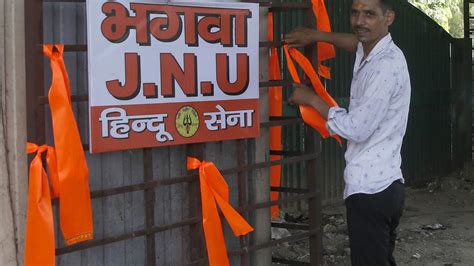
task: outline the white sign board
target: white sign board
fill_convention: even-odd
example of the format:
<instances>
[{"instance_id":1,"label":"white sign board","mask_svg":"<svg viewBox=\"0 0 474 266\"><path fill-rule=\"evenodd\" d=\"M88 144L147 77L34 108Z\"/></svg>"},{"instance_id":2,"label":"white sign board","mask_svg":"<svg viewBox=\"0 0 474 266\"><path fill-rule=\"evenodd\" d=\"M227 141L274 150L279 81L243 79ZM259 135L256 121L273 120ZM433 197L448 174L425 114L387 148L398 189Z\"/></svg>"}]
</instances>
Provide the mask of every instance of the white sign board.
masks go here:
<instances>
[{"instance_id":1,"label":"white sign board","mask_svg":"<svg viewBox=\"0 0 474 266\"><path fill-rule=\"evenodd\" d=\"M180 2L160 3L150 0L125 1L87 0L90 127L90 149L92 153L119 150L255 137L259 135L258 103L259 91L259 11L258 4L242 3L188 3Z\"/></svg>"}]
</instances>

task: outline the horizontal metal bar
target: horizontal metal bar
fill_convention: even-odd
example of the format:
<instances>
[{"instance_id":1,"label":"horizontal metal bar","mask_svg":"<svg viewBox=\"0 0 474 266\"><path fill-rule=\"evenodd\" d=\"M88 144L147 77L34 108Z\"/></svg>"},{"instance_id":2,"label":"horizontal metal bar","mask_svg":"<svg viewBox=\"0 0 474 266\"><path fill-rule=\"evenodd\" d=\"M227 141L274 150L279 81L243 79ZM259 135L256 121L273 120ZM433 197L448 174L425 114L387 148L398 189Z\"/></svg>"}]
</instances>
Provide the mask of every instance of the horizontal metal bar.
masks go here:
<instances>
[{"instance_id":1,"label":"horizontal metal bar","mask_svg":"<svg viewBox=\"0 0 474 266\"><path fill-rule=\"evenodd\" d=\"M262 48L266 47L269 48L279 48L283 46L284 42L277 40L275 40L271 42L269 41L263 41L259 42L259 47Z\"/></svg>"},{"instance_id":2,"label":"horizontal metal bar","mask_svg":"<svg viewBox=\"0 0 474 266\"><path fill-rule=\"evenodd\" d=\"M166 186L186 182L192 182L197 181L199 177L197 173L166 179L156 180L149 182L114 188L102 190L95 191L91 192L91 198L99 198L111 196L119 194L129 193L146 189L150 189L155 188L162 186ZM305 161L316 159L321 153L315 153L313 154L309 154L282 159L269 162L256 163L228 169L225 169L220 171L222 175L233 174L241 172L250 171L266 168L276 165L282 165Z\"/></svg>"},{"instance_id":3,"label":"horizontal metal bar","mask_svg":"<svg viewBox=\"0 0 474 266\"><path fill-rule=\"evenodd\" d=\"M283 86L281 87L287 86L285 87L291 86L294 82L291 80L270 80L268 81L260 82L259 85L261 88L270 87L278 87Z\"/></svg>"},{"instance_id":4,"label":"horizontal metal bar","mask_svg":"<svg viewBox=\"0 0 474 266\"><path fill-rule=\"evenodd\" d=\"M91 192L91 198L98 198L107 197L115 195L134 192L149 189L157 188L163 186L167 186L181 183L186 182L192 182L198 180L198 176L197 175L193 176L186 176L174 178L160 180L156 180L149 182L132 185L102 190L95 191Z\"/></svg>"},{"instance_id":5,"label":"horizontal metal bar","mask_svg":"<svg viewBox=\"0 0 474 266\"><path fill-rule=\"evenodd\" d=\"M299 124L303 123L303 119L300 117L287 117L291 119L288 119L272 120L268 122L262 122L260 125L261 128L265 128L281 126L286 126L295 124Z\"/></svg>"},{"instance_id":6,"label":"horizontal metal bar","mask_svg":"<svg viewBox=\"0 0 474 266\"><path fill-rule=\"evenodd\" d=\"M295 229L298 230L309 230L309 226L308 224L290 223L282 223L272 222L271 225L272 227L277 228Z\"/></svg>"},{"instance_id":7,"label":"horizontal metal bar","mask_svg":"<svg viewBox=\"0 0 474 266\"><path fill-rule=\"evenodd\" d=\"M87 51L87 45L83 44L63 44L64 48L64 52L83 52ZM51 43L46 43L42 44L36 44L36 46L38 49L42 49L43 45L49 44Z\"/></svg>"},{"instance_id":8,"label":"horizontal metal bar","mask_svg":"<svg viewBox=\"0 0 474 266\"><path fill-rule=\"evenodd\" d=\"M67 52L86 52L87 50L87 45L83 44L77 44L71 45L69 44L64 46L64 51Z\"/></svg>"},{"instance_id":9,"label":"horizontal metal bar","mask_svg":"<svg viewBox=\"0 0 474 266\"><path fill-rule=\"evenodd\" d=\"M61 255L98 246L109 244L116 242L123 241L130 239L160 232L185 226L196 224L201 222L202 217L194 217L192 218L186 219L180 222L159 226L155 226L149 229L138 230L133 232L111 237L100 239L93 240L77 244L76 245L58 248L56 250L56 255ZM234 208L240 213L249 212L255 210L269 207L273 205L280 204L284 204L307 199L313 198L315 195L315 193L309 193L306 195L293 197L289 197L284 199L275 201L271 201Z\"/></svg>"},{"instance_id":10,"label":"horizontal metal bar","mask_svg":"<svg viewBox=\"0 0 474 266\"><path fill-rule=\"evenodd\" d=\"M61 255L77 251L104 245L126 240L151 234L155 234L159 232L177 228L188 225L195 224L200 222L202 218L195 217L193 218L184 220L180 222L167 225L159 226L155 226L149 229L145 230L140 230L125 234L117 236L100 239L87 241L70 246L58 248L56 250L56 256Z\"/></svg>"},{"instance_id":11,"label":"horizontal metal bar","mask_svg":"<svg viewBox=\"0 0 474 266\"><path fill-rule=\"evenodd\" d=\"M272 3L271 8L270 6L270 11L274 12L276 11L277 12L292 11L302 9L307 9L311 8L311 4L310 1L306 1L304 2L297 3L295 2L286 2Z\"/></svg>"},{"instance_id":12,"label":"horizontal metal bar","mask_svg":"<svg viewBox=\"0 0 474 266\"><path fill-rule=\"evenodd\" d=\"M283 187L272 187L271 186L270 191L278 192L289 193L301 194L306 193L310 190L306 189L295 188Z\"/></svg>"},{"instance_id":13,"label":"horizontal metal bar","mask_svg":"<svg viewBox=\"0 0 474 266\"><path fill-rule=\"evenodd\" d=\"M235 208L235 209L241 213L248 212L255 210L269 207L277 205L281 205L297 201L306 200L312 199L312 198L316 197L316 192L311 192L313 193L308 193L282 199L267 202L257 203L252 205L242 206Z\"/></svg>"},{"instance_id":14,"label":"horizontal metal bar","mask_svg":"<svg viewBox=\"0 0 474 266\"><path fill-rule=\"evenodd\" d=\"M301 240L306 239L316 234L319 230L314 228L313 230L306 232L275 240L268 241L264 243L257 245L242 248L234 251L228 252L228 256L231 257L235 256L239 256L243 254L253 252L258 250L267 248L275 246L279 244L298 241ZM200 265L204 264L208 262L208 258L206 257L193 261L186 265Z\"/></svg>"},{"instance_id":15,"label":"horizontal metal bar","mask_svg":"<svg viewBox=\"0 0 474 266\"><path fill-rule=\"evenodd\" d=\"M295 151L279 150L270 150L270 155L274 155L287 156L297 156L305 153L301 151Z\"/></svg>"},{"instance_id":16,"label":"horizontal metal bar","mask_svg":"<svg viewBox=\"0 0 474 266\"><path fill-rule=\"evenodd\" d=\"M294 266L302 266L311 265L310 263L297 261L285 259L272 257L272 262L275 263L284 264Z\"/></svg>"},{"instance_id":17,"label":"horizontal metal bar","mask_svg":"<svg viewBox=\"0 0 474 266\"><path fill-rule=\"evenodd\" d=\"M267 248L275 246L279 244L293 242L302 240L310 237L314 235L320 231L319 229L312 229L310 231L292 235L292 236L285 237L277 240L273 240L257 245L248 247L247 250L251 252L258 250ZM235 253L233 252L232 252L228 255L232 255ZM238 253L235 255L239 255L242 253Z\"/></svg>"},{"instance_id":18,"label":"horizontal metal bar","mask_svg":"<svg viewBox=\"0 0 474 266\"><path fill-rule=\"evenodd\" d=\"M158 181L152 181L154 182L143 183L132 185L114 188L96 191L91 192L91 199L106 197L121 194L134 192L143 190L159 186Z\"/></svg>"},{"instance_id":19,"label":"horizontal metal bar","mask_svg":"<svg viewBox=\"0 0 474 266\"><path fill-rule=\"evenodd\" d=\"M298 118L300 117L292 116L270 116L269 119L271 121L290 121L296 119L294 118Z\"/></svg>"},{"instance_id":20,"label":"horizontal metal bar","mask_svg":"<svg viewBox=\"0 0 474 266\"><path fill-rule=\"evenodd\" d=\"M239 2L252 3L256 3L260 4L261 7L265 7L273 5L272 4L272 2L270 1L253 0L242 0Z\"/></svg>"},{"instance_id":21,"label":"horizontal metal bar","mask_svg":"<svg viewBox=\"0 0 474 266\"><path fill-rule=\"evenodd\" d=\"M223 175L228 174L232 174L244 171L251 171L265 168L269 168L270 166L279 165L283 165L288 164L305 161L311 160L315 159L320 156L320 152L316 152L316 153L307 154L299 156L297 156L286 158L279 160L267 161L259 163L255 163L241 166L226 170L222 170L221 172Z\"/></svg>"},{"instance_id":22,"label":"horizontal metal bar","mask_svg":"<svg viewBox=\"0 0 474 266\"><path fill-rule=\"evenodd\" d=\"M87 102L88 100L88 95L71 95L71 101L74 102ZM42 96L38 97L39 101L38 100L39 105L45 105L49 104L49 101L48 96Z\"/></svg>"},{"instance_id":23,"label":"horizontal metal bar","mask_svg":"<svg viewBox=\"0 0 474 266\"><path fill-rule=\"evenodd\" d=\"M271 116L270 119L270 121L266 122L262 122L261 125L262 128L266 128L270 127L279 126L293 125L294 124L303 123L303 119L300 117L292 117L288 116L284 117L283 116L281 117L272 117L274 118L273 120Z\"/></svg>"}]
</instances>

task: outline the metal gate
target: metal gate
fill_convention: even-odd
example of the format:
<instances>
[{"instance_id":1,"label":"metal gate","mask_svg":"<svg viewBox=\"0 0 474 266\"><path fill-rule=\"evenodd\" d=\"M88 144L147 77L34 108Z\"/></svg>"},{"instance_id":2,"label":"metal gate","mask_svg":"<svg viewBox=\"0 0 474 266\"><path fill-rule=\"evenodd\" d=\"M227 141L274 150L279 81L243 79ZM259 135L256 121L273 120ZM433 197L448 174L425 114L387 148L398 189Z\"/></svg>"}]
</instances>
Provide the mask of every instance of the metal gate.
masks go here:
<instances>
[{"instance_id":1,"label":"metal gate","mask_svg":"<svg viewBox=\"0 0 474 266\"><path fill-rule=\"evenodd\" d=\"M198 177L196 172L187 172L185 162L188 155L214 162L225 177L230 187L232 205L249 220L255 231L249 236L235 238L231 236L229 228L224 224L227 245L232 265L271 265L271 247L284 242L307 239L310 243L311 265L318 265L321 260L321 200L317 172L321 150L319 139L313 131L304 127L300 118L292 117L267 117L267 86L290 85L287 81L270 81L263 77L260 83L261 138L117 152L96 155L86 154L89 166L91 193L94 216L95 240L66 247L60 237L57 237L56 252L58 265L198 265L208 264L202 230ZM85 0L27 0L25 5L28 102L28 140L36 143L53 145L47 93L50 76L48 65L42 54L42 43L65 43L65 60L71 82L73 109L75 113L83 142L87 143L88 124L87 63ZM270 206L277 204L290 204L304 202L309 209L309 223L298 227L301 232L278 240L270 240ZM269 189L268 167L280 164L296 169L302 165L306 165L294 178L297 184L305 184L305 188L293 191L291 187L279 189L298 193L276 201L269 201ZM283 159L269 162L268 128L274 126L297 127L304 142L300 141L297 149L281 152ZM258 2L276 12L293 12L293 19L304 13L306 26L314 24L309 1L291 2L280 2L246 1ZM266 20L262 20L261 43L261 73L265 75L268 50L271 46L282 46L280 41L270 43L266 41ZM274 226L291 227L288 223ZM289 261L274 259L279 262L296 263ZM58 228L55 235L61 235ZM307 54L315 54L310 49ZM267 12L263 7L262 14ZM83 149L88 150L86 143Z\"/></svg>"},{"instance_id":2,"label":"metal gate","mask_svg":"<svg viewBox=\"0 0 474 266\"><path fill-rule=\"evenodd\" d=\"M343 184L344 150L331 140L321 141L314 131L304 126L296 109L284 104L284 117L268 117L267 87L283 85L285 94L291 82L288 73L283 71L283 81L269 81L266 75L268 47L282 47L279 39L271 43L266 41L266 20L263 19L260 45L261 59L260 105L262 138L118 152L98 155L87 155L91 175L90 182L96 235L93 241L69 247L58 240L56 253L58 265L199 265L207 263L202 232L198 179L196 173L185 171L185 158L189 155L215 162L230 185L232 204L248 219L255 230L250 236L232 239L229 228L224 226L231 263L235 265L269 265L271 261L270 247L280 243L306 239L310 242L311 264L316 266L321 260L321 202L329 203L341 200ZM408 182L412 184L422 183L429 178L460 168L456 162L463 161L467 143L462 137L467 131L458 130L466 119L464 108L456 109L460 102L464 107L473 105L462 101L463 95L471 97L471 92L456 82L465 65L456 62L463 54L454 40L428 17L405 1L397 1L397 19L391 30L393 38L406 55L412 82L412 102L407 133L403 147L403 171ZM50 74L40 46L44 43L65 43L65 59L71 81L73 106L83 141L87 140L88 125L85 5L85 0L25 0L28 103L28 139L39 144L53 144L47 95ZM249 1L270 8L275 14L275 37L279 37L295 26L314 24L309 0L285 1ZM347 107L354 57L338 49L336 58L326 63L333 68L333 79L325 82L327 89L341 106ZM278 240L270 240L270 208L275 203L290 209L308 210L309 223L304 225L276 224L272 226L301 229L300 233ZM334 31L349 31L350 2L346 1L327 1L327 7ZM268 151L268 128L282 125L284 151ZM282 188L269 188L268 167L283 164ZM277 201L269 201L270 190L280 191L282 197ZM269 162L269 154L283 155L282 160ZM307 55L314 59L315 49L306 50ZM286 262L275 258L274 262Z\"/></svg>"}]
</instances>

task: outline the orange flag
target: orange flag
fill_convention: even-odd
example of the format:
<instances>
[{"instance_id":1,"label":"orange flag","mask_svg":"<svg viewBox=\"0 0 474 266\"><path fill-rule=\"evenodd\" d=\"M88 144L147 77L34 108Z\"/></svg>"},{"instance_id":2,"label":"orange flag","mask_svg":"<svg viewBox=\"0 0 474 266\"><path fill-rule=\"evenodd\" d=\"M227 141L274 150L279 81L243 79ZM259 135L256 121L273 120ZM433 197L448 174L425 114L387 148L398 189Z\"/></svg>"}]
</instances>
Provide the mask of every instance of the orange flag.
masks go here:
<instances>
[{"instance_id":1,"label":"orange flag","mask_svg":"<svg viewBox=\"0 0 474 266\"><path fill-rule=\"evenodd\" d=\"M69 245L93 238L93 226L91 205L88 178L89 174L86 160L79 132L72 108L70 92L70 84L65 64L63 58L64 45L45 45L43 50L45 55L51 59L52 83L48 95L52 116L54 140L58 164L58 169L60 192L60 217L62 233L67 245Z\"/></svg>"},{"instance_id":2,"label":"orange flag","mask_svg":"<svg viewBox=\"0 0 474 266\"><path fill-rule=\"evenodd\" d=\"M317 46L318 60L318 74L327 79L331 79L330 68L323 65L321 62L335 57L335 49L333 45L328 43L322 42L318 42ZM313 12L316 18L316 26L318 31L331 32L331 28L329 18L325 4L324 0L311 0Z\"/></svg>"},{"instance_id":3,"label":"orange flag","mask_svg":"<svg viewBox=\"0 0 474 266\"><path fill-rule=\"evenodd\" d=\"M53 133L55 145L55 149L44 146L38 147L33 144L28 144L28 152L38 152L30 167L29 203L28 208L26 244L25 251L25 265L54 265L54 241L53 220L50 201L51 197L48 188L47 178L41 160L41 154L47 150L48 162L48 168L52 185L53 196L59 198L59 203L60 226L66 245L88 240L93 238L93 222L88 177L88 171L87 164L75 118L72 110L69 80L63 58L64 45L43 45L43 52L51 60L52 82L48 97L52 115ZM38 248L38 243L41 243L42 248ZM49 201L49 205L45 202Z\"/></svg>"},{"instance_id":4,"label":"orange flag","mask_svg":"<svg viewBox=\"0 0 474 266\"><path fill-rule=\"evenodd\" d=\"M314 89L318 96L322 98L330 107L338 106L335 100L327 92L318 77L312 66L311 62L300 52L297 49L291 48L284 44L284 50L287 61L289 71L295 83L301 83L300 79L296 70L293 59L298 63L304 72L309 78ZM330 136L330 135L326 127L326 120L314 109L300 104L300 111L304 121L319 132L324 139ZM338 135L333 135L332 137L338 141L341 146L342 142Z\"/></svg>"},{"instance_id":5,"label":"orange flag","mask_svg":"<svg viewBox=\"0 0 474 266\"><path fill-rule=\"evenodd\" d=\"M48 170L50 174L52 182L52 193L57 196L58 188L58 183L56 159L54 148L44 145L40 147L35 144L27 143L27 154L37 153L30 165L29 180L29 189L26 228L25 249L25 254L24 265L55 265L55 249L54 226L50 187L46 173L44 169L42 158L42 154L45 153L47 157Z\"/></svg>"},{"instance_id":6,"label":"orange flag","mask_svg":"<svg viewBox=\"0 0 474 266\"><path fill-rule=\"evenodd\" d=\"M203 225L209 262L210 266L225 266L229 265L229 261L220 218L217 206L218 205L233 231L235 236L242 236L254 230L237 211L233 209L229 202L229 191L227 183L215 165L211 162L200 162L197 158L187 157L187 170L199 169L202 209L203 221Z\"/></svg>"},{"instance_id":7,"label":"orange flag","mask_svg":"<svg viewBox=\"0 0 474 266\"><path fill-rule=\"evenodd\" d=\"M269 87L269 115L277 117L282 116L282 86ZM276 47L272 47L270 50L269 59L269 80L281 80L281 69ZM282 134L281 136L282 129L280 125L275 127L270 127L270 150L275 150L279 151L282 150ZM280 187L281 179L281 172L282 166L280 165L270 166L270 187ZM273 16L272 12L268 12L268 39L271 43L274 39L273 32ZM279 216L279 205L275 205L271 207L271 216L275 217ZM270 197L272 201L279 199L279 192L271 192ZM276 155L270 155L270 160L280 160L282 156Z\"/></svg>"}]
</instances>

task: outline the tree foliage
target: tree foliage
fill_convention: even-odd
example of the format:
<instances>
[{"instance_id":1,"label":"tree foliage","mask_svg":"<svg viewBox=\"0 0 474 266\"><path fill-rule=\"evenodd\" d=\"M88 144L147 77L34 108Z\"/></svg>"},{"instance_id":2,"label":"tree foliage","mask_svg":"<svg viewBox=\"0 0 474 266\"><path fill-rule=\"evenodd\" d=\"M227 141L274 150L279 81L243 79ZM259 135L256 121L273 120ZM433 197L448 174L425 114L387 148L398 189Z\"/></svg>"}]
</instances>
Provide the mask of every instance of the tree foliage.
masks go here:
<instances>
[{"instance_id":1,"label":"tree foliage","mask_svg":"<svg viewBox=\"0 0 474 266\"><path fill-rule=\"evenodd\" d=\"M463 11L463 0L407 0L412 4L421 10L435 21L448 32L454 37L459 38L463 37L464 28Z\"/></svg>"}]
</instances>

